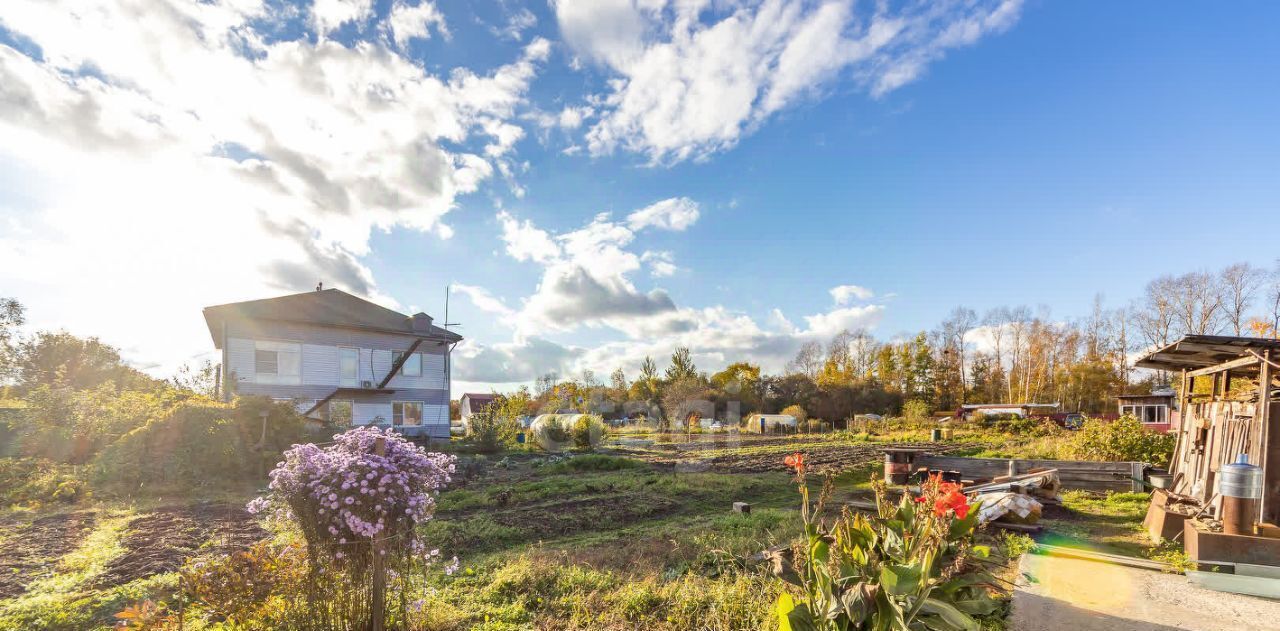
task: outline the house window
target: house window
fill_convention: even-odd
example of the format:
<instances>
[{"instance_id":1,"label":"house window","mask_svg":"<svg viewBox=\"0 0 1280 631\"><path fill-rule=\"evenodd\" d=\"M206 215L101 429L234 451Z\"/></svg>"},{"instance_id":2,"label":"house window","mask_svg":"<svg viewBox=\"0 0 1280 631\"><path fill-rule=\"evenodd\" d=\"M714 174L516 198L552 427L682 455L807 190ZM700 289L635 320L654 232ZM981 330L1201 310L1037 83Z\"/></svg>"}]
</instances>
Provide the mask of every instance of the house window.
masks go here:
<instances>
[{"instance_id":1,"label":"house window","mask_svg":"<svg viewBox=\"0 0 1280 631\"><path fill-rule=\"evenodd\" d=\"M422 358L420 353L413 353L405 361L400 370L400 375L408 377L419 377L422 373ZM401 358L404 353L400 351L393 352L393 364Z\"/></svg>"},{"instance_id":2,"label":"house window","mask_svg":"<svg viewBox=\"0 0 1280 631\"><path fill-rule=\"evenodd\" d=\"M1123 415L1132 415L1144 424L1164 424L1168 422L1168 405L1127 405L1120 408Z\"/></svg>"},{"instance_id":3,"label":"house window","mask_svg":"<svg viewBox=\"0 0 1280 631\"><path fill-rule=\"evenodd\" d=\"M422 421L423 403L419 401L406 401L404 402L393 402L393 425L400 426L415 426L420 425Z\"/></svg>"},{"instance_id":4,"label":"house window","mask_svg":"<svg viewBox=\"0 0 1280 631\"><path fill-rule=\"evenodd\" d=\"M359 385L359 349L348 347L339 347L339 369L340 385L346 387L355 387Z\"/></svg>"},{"instance_id":5,"label":"house window","mask_svg":"<svg viewBox=\"0 0 1280 631\"><path fill-rule=\"evenodd\" d=\"M255 346L255 370L257 382L273 384L296 384L300 383L301 364L300 360L301 354L300 344L265 341L256 341Z\"/></svg>"},{"instance_id":6,"label":"house window","mask_svg":"<svg viewBox=\"0 0 1280 631\"><path fill-rule=\"evenodd\" d=\"M346 427L352 425L353 415L353 402L348 400L341 401L329 401L329 422L334 425L340 427Z\"/></svg>"}]
</instances>

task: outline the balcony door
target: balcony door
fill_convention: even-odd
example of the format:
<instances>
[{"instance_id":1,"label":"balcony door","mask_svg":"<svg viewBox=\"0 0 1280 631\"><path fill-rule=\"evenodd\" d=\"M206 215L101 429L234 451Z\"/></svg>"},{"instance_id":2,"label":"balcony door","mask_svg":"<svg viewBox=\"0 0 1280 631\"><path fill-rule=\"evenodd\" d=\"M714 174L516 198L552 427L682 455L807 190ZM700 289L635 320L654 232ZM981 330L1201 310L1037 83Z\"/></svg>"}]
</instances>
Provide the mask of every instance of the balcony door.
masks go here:
<instances>
[{"instance_id":1,"label":"balcony door","mask_svg":"<svg viewBox=\"0 0 1280 631\"><path fill-rule=\"evenodd\" d=\"M340 386L345 387L359 387L359 349L348 347L339 347L339 368Z\"/></svg>"}]
</instances>

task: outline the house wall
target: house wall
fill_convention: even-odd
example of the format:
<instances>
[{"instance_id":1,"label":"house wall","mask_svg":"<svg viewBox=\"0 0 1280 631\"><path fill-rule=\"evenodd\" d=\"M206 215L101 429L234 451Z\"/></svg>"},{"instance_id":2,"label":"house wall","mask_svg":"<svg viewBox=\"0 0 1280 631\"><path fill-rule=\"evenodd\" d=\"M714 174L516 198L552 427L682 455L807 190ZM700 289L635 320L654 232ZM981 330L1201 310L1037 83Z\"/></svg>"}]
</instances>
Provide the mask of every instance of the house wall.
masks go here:
<instances>
[{"instance_id":1,"label":"house wall","mask_svg":"<svg viewBox=\"0 0 1280 631\"><path fill-rule=\"evenodd\" d=\"M234 390L238 394L297 400L304 411L342 385L339 370L339 347L359 348L358 382L370 381L376 386L391 370L394 351L406 351L414 343L414 336L291 323L234 321L227 324L227 363ZM407 434L447 438L449 429L447 345L431 340L426 340L414 351L422 355L422 375L414 377L397 374L385 385L395 393L359 392L334 398L353 401L353 423L359 425L371 424L380 417L386 425L392 424L392 401L423 402L423 421L421 426L401 426L397 428ZM260 383L255 370L256 341L290 342L300 344L300 375L297 384Z\"/></svg>"}]
</instances>

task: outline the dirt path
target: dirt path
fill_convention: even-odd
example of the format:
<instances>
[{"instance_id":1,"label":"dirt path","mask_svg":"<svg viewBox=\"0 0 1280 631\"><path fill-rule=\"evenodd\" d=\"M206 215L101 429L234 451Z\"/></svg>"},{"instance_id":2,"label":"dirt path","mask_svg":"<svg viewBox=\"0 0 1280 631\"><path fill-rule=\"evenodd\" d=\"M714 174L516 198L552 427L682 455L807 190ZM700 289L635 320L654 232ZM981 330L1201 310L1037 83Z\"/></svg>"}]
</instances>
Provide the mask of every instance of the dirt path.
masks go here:
<instances>
[{"instance_id":1,"label":"dirt path","mask_svg":"<svg viewBox=\"0 0 1280 631\"><path fill-rule=\"evenodd\" d=\"M1183 576L1076 559L1030 554L1023 558L1019 583L1014 595L1010 628L1014 631L1163 631L1177 629L1204 631L1268 631L1276 629L1280 614L1280 602L1208 590L1195 585Z\"/></svg>"},{"instance_id":2,"label":"dirt path","mask_svg":"<svg viewBox=\"0 0 1280 631\"><path fill-rule=\"evenodd\" d=\"M163 507L140 516L130 522L124 544L126 552L112 561L95 582L95 589L125 584L137 579L178 569L187 558L200 549L218 553L241 550L268 535L240 505L224 504L199 504Z\"/></svg>"},{"instance_id":3,"label":"dirt path","mask_svg":"<svg viewBox=\"0 0 1280 631\"><path fill-rule=\"evenodd\" d=\"M90 531L95 521L95 513L90 510L71 513L50 515L36 519L27 524L13 526L4 543L4 550L0 557L0 599L15 597L26 591L26 586L34 581L54 574L58 562L62 557L76 548L83 536Z\"/></svg>"}]
</instances>

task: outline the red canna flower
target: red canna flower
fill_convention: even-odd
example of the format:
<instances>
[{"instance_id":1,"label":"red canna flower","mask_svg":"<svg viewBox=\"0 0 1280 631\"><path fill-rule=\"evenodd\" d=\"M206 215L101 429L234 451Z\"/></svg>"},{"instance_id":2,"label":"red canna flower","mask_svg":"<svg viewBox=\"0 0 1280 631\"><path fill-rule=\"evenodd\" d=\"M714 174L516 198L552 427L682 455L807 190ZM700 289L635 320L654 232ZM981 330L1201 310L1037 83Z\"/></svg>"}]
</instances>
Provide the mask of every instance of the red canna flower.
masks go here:
<instances>
[{"instance_id":1,"label":"red canna flower","mask_svg":"<svg viewBox=\"0 0 1280 631\"><path fill-rule=\"evenodd\" d=\"M787 467L795 469L797 473L803 472L804 464L804 455L800 452L796 452L784 458L784 463Z\"/></svg>"}]
</instances>

